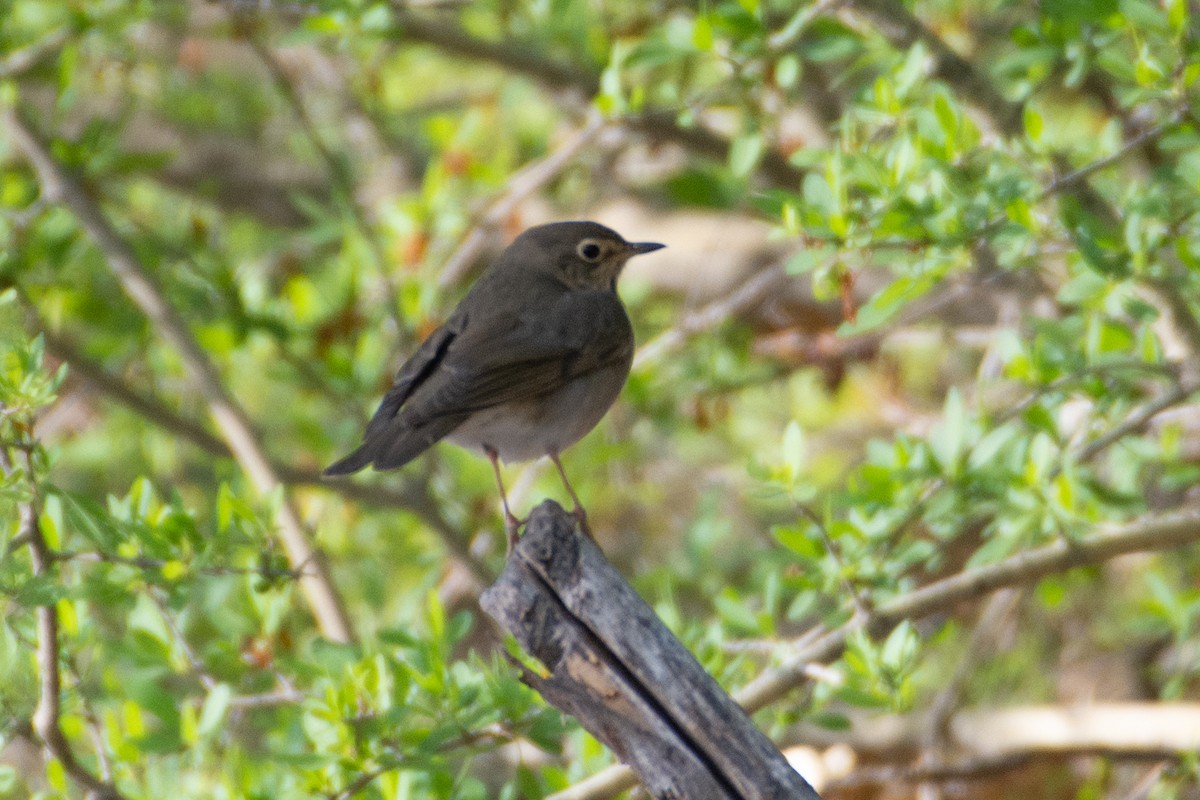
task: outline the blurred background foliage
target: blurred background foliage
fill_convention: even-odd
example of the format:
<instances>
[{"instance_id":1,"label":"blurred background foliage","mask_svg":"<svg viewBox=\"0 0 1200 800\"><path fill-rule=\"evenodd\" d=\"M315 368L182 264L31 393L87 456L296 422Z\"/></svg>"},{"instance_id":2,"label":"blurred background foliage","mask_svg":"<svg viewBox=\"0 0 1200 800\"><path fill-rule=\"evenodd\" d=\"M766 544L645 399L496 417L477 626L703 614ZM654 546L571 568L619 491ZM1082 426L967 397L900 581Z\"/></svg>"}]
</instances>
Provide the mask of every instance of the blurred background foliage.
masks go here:
<instances>
[{"instance_id":1,"label":"blurred background foliage","mask_svg":"<svg viewBox=\"0 0 1200 800\"><path fill-rule=\"evenodd\" d=\"M618 790L570 788L613 760L601 746L519 684L475 598L503 563L497 499L486 460L442 446L401 472L324 484L318 469L352 446L403 356L442 319L474 275L523 227L553 219L592 218L670 248L633 265L621 284L642 348L621 402L565 459L606 552L727 689L773 683L756 717L826 797L1198 797L1194 736L1200 724L1200 213L1199 8L1188 0L707 2L562 0L239 2L0 0L0 445L4 477L0 489L0 797L612 797ZM519 509L563 494L553 471L540 464L507 467ZM1082 729L1053 725L1084 708L1101 714Z\"/></svg>"}]
</instances>

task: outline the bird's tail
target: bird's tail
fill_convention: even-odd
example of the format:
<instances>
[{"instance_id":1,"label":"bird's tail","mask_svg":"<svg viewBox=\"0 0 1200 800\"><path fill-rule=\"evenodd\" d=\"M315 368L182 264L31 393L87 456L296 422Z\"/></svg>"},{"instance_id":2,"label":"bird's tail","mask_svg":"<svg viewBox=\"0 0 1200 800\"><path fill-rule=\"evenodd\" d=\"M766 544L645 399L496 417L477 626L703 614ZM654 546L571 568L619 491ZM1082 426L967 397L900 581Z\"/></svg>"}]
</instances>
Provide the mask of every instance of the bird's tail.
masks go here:
<instances>
[{"instance_id":1,"label":"bird's tail","mask_svg":"<svg viewBox=\"0 0 1200 800\"><path fill-rule=\"evenodd\" d=\"M326 477L332 477L348 475L355 473L372 463L375 459L379 448L376 440L365 442L353 452L326 468L322 474Z\"/></svg>"}]
</instances>

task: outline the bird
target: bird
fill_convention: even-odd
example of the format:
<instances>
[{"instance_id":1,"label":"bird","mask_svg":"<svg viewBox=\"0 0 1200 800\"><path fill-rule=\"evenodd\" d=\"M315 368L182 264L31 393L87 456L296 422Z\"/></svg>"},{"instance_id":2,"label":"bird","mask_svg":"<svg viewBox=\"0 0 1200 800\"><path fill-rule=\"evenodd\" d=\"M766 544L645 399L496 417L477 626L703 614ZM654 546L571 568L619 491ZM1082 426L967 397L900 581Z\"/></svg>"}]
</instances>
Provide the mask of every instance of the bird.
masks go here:
<instances>
[{"instance_id":1,"label":"bird","mask_svg":"<svg viewBox=\"0 0 1200 800\"><path fill-rule=\"evenodd\" d=\"M657 242L629 242L609 228L593 221L566 221L534 226L521 233L475 282L444 323L434 330L398 370L392 384L367 426L361 446L323 471L327 477L350 475L370 465L378 471L400 468L442 439L481 453L490 461L502 501L509 553L515 545L521 521L510 510L499 464L550 457L574 504L574 514L582 531L590 536L586 513L562 466L560 454L593 429L615 401L629 376L634 352L634 330L617 291L617 281L628 259L664 248Z\"/></svg>"}]
</instances>

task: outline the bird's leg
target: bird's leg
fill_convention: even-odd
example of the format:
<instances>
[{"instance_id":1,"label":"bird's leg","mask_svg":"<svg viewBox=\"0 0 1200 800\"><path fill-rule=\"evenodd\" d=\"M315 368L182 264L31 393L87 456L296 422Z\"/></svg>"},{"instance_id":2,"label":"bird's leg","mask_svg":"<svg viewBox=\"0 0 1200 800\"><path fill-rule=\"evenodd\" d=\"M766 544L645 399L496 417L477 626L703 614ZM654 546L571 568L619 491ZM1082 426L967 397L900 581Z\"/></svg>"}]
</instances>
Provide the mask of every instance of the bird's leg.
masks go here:
<instances>
[{"instance_id":1,"label":"bird's leg","mask_svg":"<svg viewBox=\"0 0 1200 800\"><path fill-rule=\"evenodd\" d=\"M567 476L558 454L554 451L548 454L558 471L562 481L568 492L574 504L573 513L581 529L588 537L595 541L590 529L585 509L580 501Z\"/></svg>"},{"instance_id":2,"label":"bird's leg","mask_svg":"<svg viewBox=\"0 0 1200 800\"><path fill-rule=\"evenodd\" d=\"M500 494L505 517L506 547L506 557L511 554L517 543L517 535L519 527L522 523L510 510L500 469L498 452L488 445L484 445L483 449L491 463Z\"/></svg>"}]
</instances>

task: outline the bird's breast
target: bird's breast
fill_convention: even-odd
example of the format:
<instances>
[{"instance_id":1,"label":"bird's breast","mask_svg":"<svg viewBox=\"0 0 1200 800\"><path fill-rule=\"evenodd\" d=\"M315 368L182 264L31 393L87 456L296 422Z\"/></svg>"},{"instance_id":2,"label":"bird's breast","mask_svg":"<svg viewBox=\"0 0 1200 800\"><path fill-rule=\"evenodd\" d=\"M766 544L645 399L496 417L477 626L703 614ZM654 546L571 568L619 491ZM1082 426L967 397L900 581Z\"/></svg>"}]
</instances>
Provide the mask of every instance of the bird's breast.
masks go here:
<instances>
[{"instance_id":1,"label":"bird's breast","mask_svg":"<svg viewBox=\"0 0 1200 800\"><path fill-rule=\"evenodd\" d=\"M551 453L560 453L575 443L594 428L619 395L629 371L628 364L621 364L578 377L553 393L540 397L511 402L476 412L448 435L449 440L463 447L480 450L492 447L505 462L532 460Z\"/></svg>"}]
</instances>

